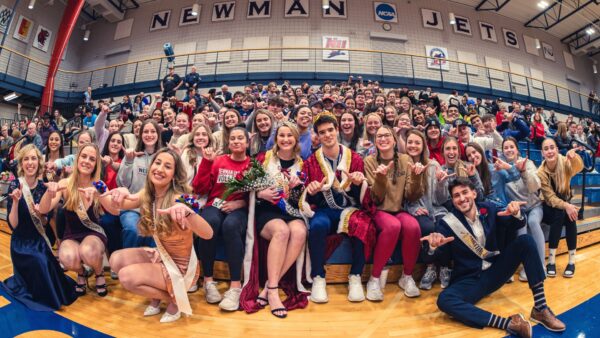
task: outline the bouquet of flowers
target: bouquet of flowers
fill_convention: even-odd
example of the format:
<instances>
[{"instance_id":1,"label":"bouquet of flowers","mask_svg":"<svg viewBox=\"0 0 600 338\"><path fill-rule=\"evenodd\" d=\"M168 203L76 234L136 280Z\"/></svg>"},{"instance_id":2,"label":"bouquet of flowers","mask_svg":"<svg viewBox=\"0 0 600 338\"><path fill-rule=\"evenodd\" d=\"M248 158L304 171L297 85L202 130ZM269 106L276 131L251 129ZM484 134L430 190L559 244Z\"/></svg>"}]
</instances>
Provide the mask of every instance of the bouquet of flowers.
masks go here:
<instances>
[{"instance_id":1,"label":"bouquet of flowers","mask_svg":"<svg viewBox=\"0 0 600 338\"><path fill-rule=\"evenodd\" d=\"M1 173L0 174L0 181L11 181L15 179L14 175L10 171L6 171Z\"/></svg>"},{"instance_id":2,"label":"bouquet of flowers","mask_svg":"<svg viewBox=\"0 0 600 338\"><path fill-rule=\"evenodd\" d=\"M254 159L252 159L247 169L240 173L234 178L225 183L226 189L222 198L224 200L233 193L238 192L242 192L259 191L275 185L274 182L266 172L262 165Z\"/></svg>"},{"instance_id":3,"label":"bouquet of flowers","mask_svg":"<svg viewBox=\"0 0 600 338\"><path fill-rule=\"evenodd\" d=\"M178 199L177 197L176 202L185 204L187 206L193 210L196 214L200 214L200 209L202 206L199 200L196 199L194 195L188 194L183 194Z\"/></svg>"}]
</instances>

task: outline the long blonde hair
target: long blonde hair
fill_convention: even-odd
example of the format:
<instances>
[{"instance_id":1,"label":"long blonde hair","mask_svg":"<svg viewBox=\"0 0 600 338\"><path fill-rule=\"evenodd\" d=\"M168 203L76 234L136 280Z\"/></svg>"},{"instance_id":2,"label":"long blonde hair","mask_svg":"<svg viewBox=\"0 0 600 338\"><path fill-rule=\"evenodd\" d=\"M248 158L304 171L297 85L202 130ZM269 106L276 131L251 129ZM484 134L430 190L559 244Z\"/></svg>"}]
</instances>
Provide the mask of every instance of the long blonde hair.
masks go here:
<instances>
[{"instance_id":1,"label":"long blonde hair","mask_svg":"<svg viewBox=\"0 0 600 338\"><path fill-rule=\"evenodd\" d=\"M570 181L566 179L565 168L567 164L566 158L558 152L558 147L555 140L551 138L546 138L542 143L542 149L545 142L552 141L557 148L557 162L555 168L551 171L548 167L545 158L540 167L544 167L542 168L551 175L550 179L554 181L554 185L553 189L557 190L558 195L563 196L568 196L570 192Z\"/></svg>"},{"instance_id":2,"label":"long blonde hair","mask_svg":"<svg viewBox=\"0 0 600 338\"><path fill-rule=\"evenodd\" d=\"M168 215L157 215L155 220L153 206L156 199L156 191L154 185L150 180L151 175L147 174L145 185L140 195L141 196L140 209L141 217L138 226L139 233L144 236L150 236L156 233L159 236L172 234L172 222ZM162 148L154 154L148 170L150 169L159 155L163 153L167 153L172 156L175 162L175 166L174 175L166 193L160 205L155 205L156 209L165 209L172 206L177 196L190 193L191 189L187 182L187 174L182 164L181 159L177 153L167 148Z\"/></svg>"},{"instance_id":3,"label":"long blonde hair","mask_svg":"<svg viewBox=\"0 0 600 338\"><path fill-rule=\"evenodd\" d=\"M300 139L299 132L295 124L291 122L287 121L284 121L277 127L274 134L274 139L273 152L275 155L279 151L279 147L277 143L277 136L278 132L281 127L285 127L289 128L296 142L296 143L293 150L293 157L297 157L300 152Z\"/></svg>"},{"instance_id":4,"label":"long blonde hair","mask_svg":"<svg viewBox=\"0 0 600 338\"><path fill-rule=\"evenodd\" d=\"M194 140L195 134L198 129L203 128L208 136L208 143L205 147L213 147L214 143L211 128L204 124L199 124L191 131L188 137L188 143L184 150L188 152L189 165L195 168L198 162L198 156L195 150Z\"/></svg>"},{"instance_id":5,"label":"long blonde hair","mask_svg":"<svg viewBox=\"0 0 600 338\"><path fill-rule=\"evenodd\" d=\"M17 154L15 159L17 160L18 164L17 173L19 177L24 177L23 163L22 162L26 154L32 150L34 150L38 159L38 168L36 174L36 178L39 178L43 174L44 168L44 158L41 153L39 149L33 144L28 144L19 150Z\"/></svg>"},{"instance_id":6,"label":"long blonde hair","mask_svg":"<svg viewBox=\"0 0 600 338\"><path fill-rule=\"evenodd\" d=\"M89 143L84 145L78 150L73 167L73 171L67 179L66 186L66 190L68 194L63 207L71 211L75 211L79 206L80 201L79 186L79 177L78 164L82 153L85 148L90 147L94 148L96 155L96 164L90 178L92 181L96 181L100 180L101 168L102 170L100 152L97 145L93 143ZM100 205L98 199L94 199L93 206L93 211L97 217L100 213Z\"/></svg>"}]
</instances>

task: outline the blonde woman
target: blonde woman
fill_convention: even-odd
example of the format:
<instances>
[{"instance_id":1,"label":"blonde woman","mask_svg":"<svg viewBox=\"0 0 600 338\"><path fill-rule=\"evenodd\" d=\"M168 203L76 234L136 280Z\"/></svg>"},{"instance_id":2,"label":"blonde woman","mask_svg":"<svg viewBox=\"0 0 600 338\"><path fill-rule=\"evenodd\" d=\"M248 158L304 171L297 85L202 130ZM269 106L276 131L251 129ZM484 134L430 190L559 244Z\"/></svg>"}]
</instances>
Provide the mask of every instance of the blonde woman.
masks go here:
<instances>
[{"instance_id":1,"label":"blonde woman","mask_svg":"<svg viewBox=\"0 0 600 338\"><path fill-rule=\"evenodd\" d=\"M234 109L229 109L223 114L222 123L222 129L213 133L214 147L213 147L218 155L228 153L228 149L229 137L231 130L238 125L241 121L241 117L238 111Z\"/></svg>"},{"instance_id":2,"label":"blonde woman","mask_svg":"<svg viewBox=\"0 0 600 338\"><path fill-rule=\"evenodd\" d=\"M187 145L182 151L181 156L182 164L187 174L187 181L190 185L195 176L202 160L202 149L213 146L213 141L210 128L204 124L200 124L195 127L189 135Z\"/></svg>"},{"instance_id":3,"label":"blonde woman","mask_svg":"<svg viewBox=\"0 0 600 338\"><path fill-rule=\"evenodd\" d=\"M86 144L81 148L76 156L72 174L68 178L55 182L46 183L47 189L40 202L39 209L40 214L46 214L55 208L62 198L64 202L65 231L59 249L59 259L65 268L78 273L76 291L79 296L86 294L86 280L84 276L83 263L89 266L94 270L96 277L96 291L99 296L103 297L107 295L108 291L103 273L103 259L107 242L107 237L102 227L98 224L101 211L99 200L107 197L96 198L94 194L95 190L92 186L92 182L99 180L101 171L101 159L98 147L94 144Z\"/></svg>"},{"instance_id":4,"label":"blonde woman","mask_svg":"<svg viewBox=\"0 0 600 338\"><path fill-rule=\"evenodd\" d=\"M141 191L133 195L125 188L118 188L108 192L112 203L105 203L124 209L140 209L141 217L138 225L140 234L153 237L157 248L130 248L117 251L111 256L110 263L112 270L118 273L120 282L126 290L152 299L143 316L151 316L159 314L161 301L167 302L167 308L160 321L162 323L172 322L180 318L182 312L191 316L192 311L186 291L197 282L199 275L199 264L193 246L193 233L204 239L212 239L213 231L203 218L185 204L176 201L183 194L191 193L187 180L187 176L179 156L172 150L163 148L156 153L152 160L144 187Z\"/></svg>"},{"instance_id":5,"label":"blonde woman","mask_svg":"<svg viewBox=\"0 0 600 338\"><path fill-rule=\"evenodd\" d=\"M570 182L572 178L583 169L583 161L573 148L564 155L559 154L559 149L554 139L547 138L543 141L541 150L544 160L538 169L537 173L540 179L543 199L543 221L550 225L549 244L549 256L546 268L548 277L556 277L556 266L555 259L556 251L561 235L563 225L565 226L566 238L569 256L568 264L562 276L569 278L573 277L575 272L575 255L577 243L577 228L578 208L570 202L572 197Z\"/></svg>"},{"instance_id":6,"label":"blonde woman","mask_svg":"<svg viewBox=\"0 0 600 338\"><path fill-rule=\"evenodd\" d=\"M377 131L383 124L382 119L380 115L376 113L369 113L364 120L364 129L361 146L363 150L360 154L363 158L371 154L375 153L375 135Z\"/></svg>"},{"instance_id":7,"label":"blonde woman","mask_svg":"<svg viewBox=\"0 0 600 338\"><path fill-rule=\"evenodd\" d=\"M52 311L57 310L63 305L68 305L76 300L75 283L72 279L65 275L53 254L50 243L44 229L46 218L35 209L47 189L39 178L44 168L42 153L32 144L23 147L17 155L18 169L18 179L10 183L7 208L9 212L8 223L12 231L10 246L14 275L0 284L0 288L4 289L7 293L31 309L37 311Z\"/></svg>"}]
</instances>

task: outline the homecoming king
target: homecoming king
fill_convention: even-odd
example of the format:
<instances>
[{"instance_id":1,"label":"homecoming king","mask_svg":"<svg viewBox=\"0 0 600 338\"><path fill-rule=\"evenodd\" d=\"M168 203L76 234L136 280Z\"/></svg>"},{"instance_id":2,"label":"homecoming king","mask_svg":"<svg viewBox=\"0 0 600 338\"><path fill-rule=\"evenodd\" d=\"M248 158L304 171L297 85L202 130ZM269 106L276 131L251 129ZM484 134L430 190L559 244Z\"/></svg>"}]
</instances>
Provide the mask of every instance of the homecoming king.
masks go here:
<instances>
[{"instance_id":1,"label":"homecoming king","mask_svg":"<svg viewBox=\"0 0 600 338\"><path fill-rule=\"evenodd\" d=\"M362 159L357 153L338 143L338 123L336 117L327 111L314 117L313 127L321 146L305 163L303 170L306 177L305 189L300 199L299 207L304 217L309 219L308 246L311 270L310 277L313 281L311 300L317 303L324 303L328 301L324 266L327 253L332 253L335 241L328 241L326 236L338 233L347 233L352 244L352 265L349 278L349 291L348 300L356 302L363 301L365 297L361 282L361 274L365 265L366 253L372 252L376 231L370 217L366 212L358 209L363 205L368 205L368 185L365 179ZM340 236L334 237L339 242Z\"/></svg>"},{"instance_id":2,"label":"homecoming king","mask_svg":"<svg viewBox=\"0 0 600 338\"><path fill-rule=\"evenodd\" d=\"M505 211L497 212L495 206L490 203L475 204L477 193L472 182L465 178L459 177L448 186L454 210L438 221L437 231L421 239L429 241L430 254L434 254L442 259L454 259L454 265L449 286L440 293L437 304L440 309L454 318L469 326L478 328L491 327L502 329L521 337L532 337L531 324L519 313L506 318L493 314L475 306L478 301L502 287L515 272L519 265L523 264L534 299L534 305L531 311L530 320L539 323L551 331L560 332L565 330L565 326L553 313L547 305L544 290L545 272L536 249L536 244L530 235L522 235L508 244L502 252L497 251L496 236L497 216L511 216L515 227L523 227L526 221L521 212L521 208L527 202L511 201Z\"/></svg>"}]
</instances>

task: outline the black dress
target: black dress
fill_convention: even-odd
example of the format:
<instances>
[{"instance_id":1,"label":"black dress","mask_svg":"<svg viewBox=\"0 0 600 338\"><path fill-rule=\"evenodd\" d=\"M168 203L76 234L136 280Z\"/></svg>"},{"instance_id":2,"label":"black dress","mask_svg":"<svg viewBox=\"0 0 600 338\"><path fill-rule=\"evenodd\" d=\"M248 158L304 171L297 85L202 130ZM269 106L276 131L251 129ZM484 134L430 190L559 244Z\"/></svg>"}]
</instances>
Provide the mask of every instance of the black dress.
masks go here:
<instances>
[{"instance_id":1,"label":"black dress","mask_svg":"<svg viewBox=\"0 0 600 338\"><path fill-rule=\"evenodd\" d=\"M70 277L66 276L43 237L38 232L32 220L24 196L19 201L18 215L19 223L16 227L8 222L13 231L10 248L14 274L3 282L0 282L0 286L10 295L34 311L52 311L57 310L63 305L69 305L77 299L75 291L75 282ZM31 189L32 196L35 204L39 203L46 189L43 185L43 181L39 180L35 188ZM10 184L9 191L13 190L19 186L19 181L15 180ZM13 200L9 197L7 211L10 212Z\"/></svg>"}]
</instances>

